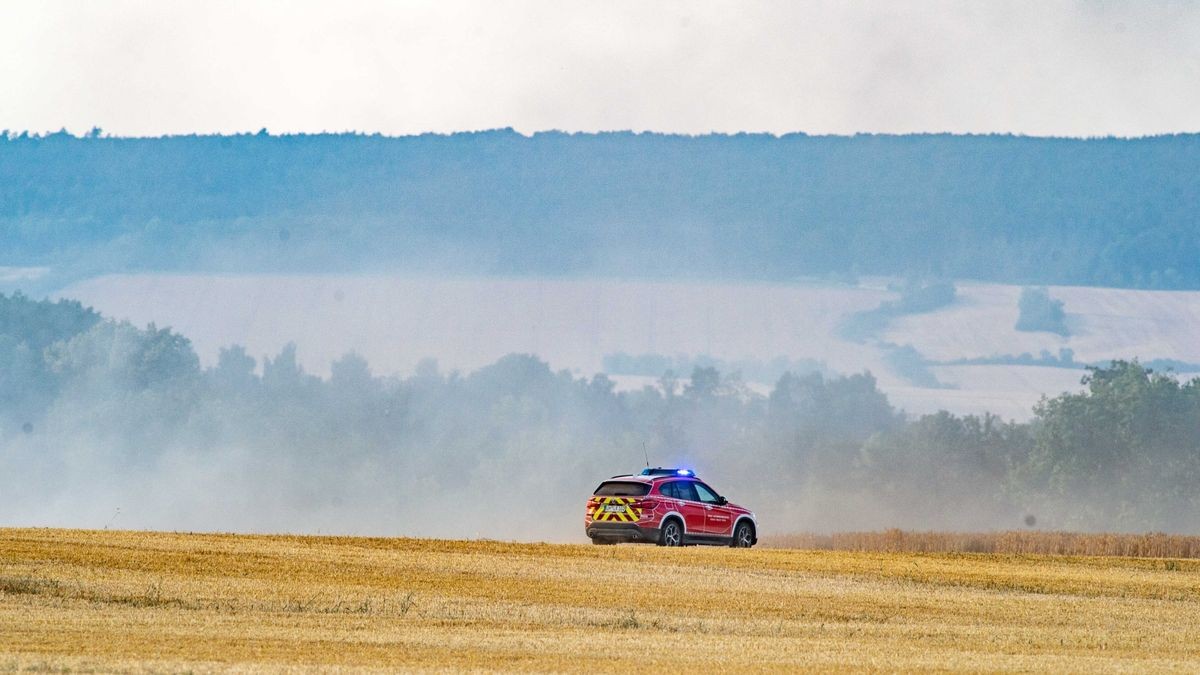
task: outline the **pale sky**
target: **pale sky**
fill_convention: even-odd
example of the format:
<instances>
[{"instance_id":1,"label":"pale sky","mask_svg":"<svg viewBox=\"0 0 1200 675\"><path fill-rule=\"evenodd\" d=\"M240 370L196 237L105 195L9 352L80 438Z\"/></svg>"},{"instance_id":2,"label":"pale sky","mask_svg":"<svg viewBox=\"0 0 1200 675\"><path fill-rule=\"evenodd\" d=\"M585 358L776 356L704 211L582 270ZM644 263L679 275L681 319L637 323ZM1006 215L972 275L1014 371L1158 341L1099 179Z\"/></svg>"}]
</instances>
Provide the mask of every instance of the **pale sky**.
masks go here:
<instances>
[{"instance_id":1,"label":"pale sky","mask_svg":"<svg viewBox=\"0 0 1200 675\"><path fill-rule=\"evenodd\" d=\"M549 129L584 131L626 129L692 133L749 131L826 133L883 132L1010 132L1034 135L1139 135L1200 130L1200 2L751 2L549 1L323 2L54 2L46 0L0 0L0 129L83 132L95 125L116 136L269 130L273 133L356 130L394 135L507 127L526 132Z\"/></svg>"}]
</instances>

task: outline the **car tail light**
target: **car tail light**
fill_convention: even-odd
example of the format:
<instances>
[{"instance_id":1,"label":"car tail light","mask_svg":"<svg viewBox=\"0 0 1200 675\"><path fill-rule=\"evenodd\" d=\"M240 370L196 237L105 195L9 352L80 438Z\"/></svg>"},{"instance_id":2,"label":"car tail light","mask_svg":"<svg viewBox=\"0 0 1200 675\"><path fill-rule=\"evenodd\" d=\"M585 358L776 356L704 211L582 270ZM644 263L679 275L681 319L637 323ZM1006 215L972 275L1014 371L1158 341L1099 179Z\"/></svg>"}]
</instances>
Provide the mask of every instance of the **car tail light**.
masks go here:
<instances>
[{"instance_id":1,"label":"car tail light","mask_svg":"<svg viewBox=\"0 0 1200 675\"><path fill-rule=\"evenodd\" d=\"M631 506L638 509L649 510L654 510L657 506L657 501L652 499L647 499L643 500L639 500L632 503Z\"/></svg>"}]
</instances>

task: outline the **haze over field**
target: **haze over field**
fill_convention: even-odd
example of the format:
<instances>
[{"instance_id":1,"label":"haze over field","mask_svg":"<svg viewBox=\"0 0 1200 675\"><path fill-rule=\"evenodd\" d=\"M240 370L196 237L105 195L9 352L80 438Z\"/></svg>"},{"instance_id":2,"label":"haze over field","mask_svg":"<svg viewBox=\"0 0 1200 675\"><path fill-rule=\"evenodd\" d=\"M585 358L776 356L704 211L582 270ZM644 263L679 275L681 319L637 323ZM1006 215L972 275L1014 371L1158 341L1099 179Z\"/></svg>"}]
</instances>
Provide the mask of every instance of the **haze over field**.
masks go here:
<instances>
[{"instance_id":1,"label":"haze over field","mask_svg":"<svg viewBox=\"0 0 1200 675\"><path fill-rule=\"evenodd\" d=\"M682 372L649 370L633 386L617 387L616 377L559 370L534 355L507 354L474 369L450 370L429 359L398 376L377 370L360 354L348 352L330 363L327 378L305 372L293 343L257 357L232 344L204 365L186 336L152 324L143 329L99 315L73 301L35 302L23 296L0 296L0 488L13 499L6 516L15 524L397 534L564 540L577 539L580 502L599 478L636 469L645 453L658 463L694 467L734 500L752 505L763 523L815 531L899 526L962 529L1010 528L1022 523L1054 529L1193 531L1200 506L1192 486L1200 471L1192 416L1200 412L1200 387L1123 361L1087 374L1070 353L960 359L936 366L913 348L845 333L875 326L877 316L895 316L945 285L878 294L899 297L828 322L842 347L876 353L893 377L911 381L890 391L869 374L838 374L825 361L707 357L724 372L698 358L674 357ZM443 338L445 351L483 360L539 333L491 295L504 288L530 291L517 282L458 284L458 293L475 294L463 313L433 311L418 320L377 323L401 282L376 279L360 290L348 279L324 278L327 307L289 309L286 317L336 345L342 322L361 340L371 326L417 325L417 333ZM1085 391L1044 399L1016 423L990 415L903 415L888 393L955 402L942 370L986 383L965 397L1004 399L990 373L1004 368L1087 377ZM311 298L313 279L222 278L202 292L204 280L170 277L152 281L185 283L187 297L230 298L223 308L236 308L247 288L300 288L290 299ZM662 355L605 354L602 365L620 373L659 367ZM737 307L746 288L712 286L704 294L720 306ZM456 319L485 306L489 311L467 339L452 336ZM370 287L380 308L369 316L345 305ZM738 373L773 369L773 380L750 385ZM543 309L560 303L549 283L533 306ZM798 298L829 308L832 304L814 287ZM445 291L453 282L424 282L407 288ZM101 279L111 289L146 278ZM702 331L712 319L684 316ZM387 354L391 339L366 344ZM221 315L199 313L199 326Z\"/></svg>"}]
</instances>

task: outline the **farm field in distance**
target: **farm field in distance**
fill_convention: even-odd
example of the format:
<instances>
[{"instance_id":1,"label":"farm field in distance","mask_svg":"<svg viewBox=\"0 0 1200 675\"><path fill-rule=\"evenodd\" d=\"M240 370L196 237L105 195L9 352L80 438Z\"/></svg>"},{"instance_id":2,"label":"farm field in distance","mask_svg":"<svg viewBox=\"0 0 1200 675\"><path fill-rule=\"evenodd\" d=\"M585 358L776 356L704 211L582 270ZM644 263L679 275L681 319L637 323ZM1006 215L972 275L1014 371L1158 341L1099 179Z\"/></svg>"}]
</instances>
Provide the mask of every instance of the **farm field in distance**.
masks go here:
<instances>
[{"instance_id":1,"label":"farm field in distance","mask_svg":"<svg viewBox=\"0 0 1200 675\"><path fill-rule=\"evenodd\" d=\"M765 549L617 547L383 538L195 534L0 528L0 670L79 671L281 670L291 668L629 671L638 668L683 670L796 669L1115 671L1194 671L1200 668L1200 560L937 553L880 553Z\"/></svg>"},{"instance_id":2,"label":"farm field in distance","mask_svg":"<svg viewBox=\"0 0 1200 675\"><path fill-rule=\"evenodd\" d=\"M894 404L916 415L945 409L958 414L995 413L1006 419L1027 420L1040 396L1078 390L1083 370L1031 365L934 365L929 369L945 386L932 388L908 381L890 365L876 342L912 346L922 355L939 362L1070 349L1080 361L1139 358L1200 362L1195 334L1200 330L1200 292L1068 287L1051 287L1051 295L1064 300L1072 336L1015 331L1020 286L958 281L956 302L936 311L898 317L876 338L859 343L839 335L838 325L853 313L872 309L898 296L885 288L891 279L866 279L861 286L714 282L623 281L608 279L428 279L372 275L248 275L128 274L82 279L54 295L79 300L114 318L173 327L193 341L203 364L214 364L220 347L240 343L255 357L275 354L290 341L297 341L298 357L308 372L327 376L331 362L350 350L363 355L378 374L411 373L421 358L436 356L442 369L475 370L509 353L535 353L555 367L586 375L603 371L603 357L610 353L707 355L727 359L814 358L841 374L870 370ZM613 376L620 389L638 389L656 383L662 372ZM764 395L775 381L747 381ZM315 322L325 328L316 334L309 329ZM1186 380L1200 373L1179 372Z\"/></svg>"}]
</instances>

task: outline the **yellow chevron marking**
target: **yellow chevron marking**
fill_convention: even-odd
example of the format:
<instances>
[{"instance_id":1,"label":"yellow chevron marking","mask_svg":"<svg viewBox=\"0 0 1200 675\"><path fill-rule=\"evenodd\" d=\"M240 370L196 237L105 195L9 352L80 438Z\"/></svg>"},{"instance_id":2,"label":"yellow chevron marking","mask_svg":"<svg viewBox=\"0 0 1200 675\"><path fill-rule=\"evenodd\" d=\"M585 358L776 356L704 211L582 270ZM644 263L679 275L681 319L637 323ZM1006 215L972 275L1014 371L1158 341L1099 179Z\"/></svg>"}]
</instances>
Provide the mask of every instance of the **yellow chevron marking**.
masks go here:
<instances>
[{"instance_id":1,"label":"yellow chevron marking","mask_svg":"<svg viewBox=\"0 0 1200 675\"><path fill-rule=\"evenodd\" d=\"M630 497L596 497L595 501L596 507L591 514L594 521L613 521L634 522L641 519L642 510L629 506L638 499ZM610 504L623 505L626 510L617 512L606 511L605 507Z\"/></svg>"}]
</instances>

